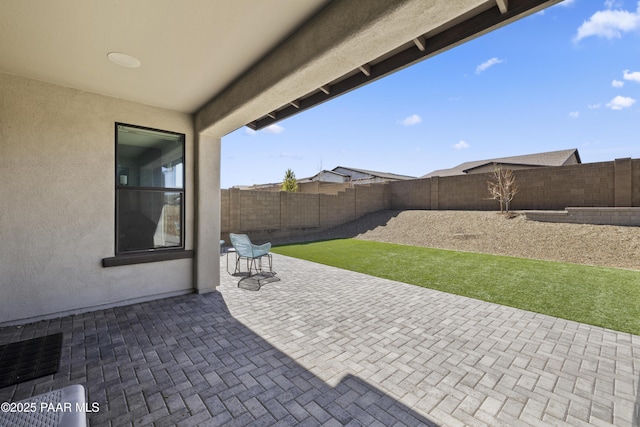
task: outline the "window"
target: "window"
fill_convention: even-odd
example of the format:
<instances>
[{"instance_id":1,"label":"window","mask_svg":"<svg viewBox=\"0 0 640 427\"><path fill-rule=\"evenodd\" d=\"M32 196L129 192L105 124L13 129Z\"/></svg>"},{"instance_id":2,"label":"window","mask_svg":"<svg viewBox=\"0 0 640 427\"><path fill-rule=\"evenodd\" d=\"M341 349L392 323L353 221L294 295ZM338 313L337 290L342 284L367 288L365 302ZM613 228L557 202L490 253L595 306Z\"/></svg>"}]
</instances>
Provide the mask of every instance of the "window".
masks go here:
<instances>
[{"instance_id":1,"label":"window","mask_svg":"<svg viewBox=\"0 0 640 427\"><path fill-rule=\"evenodd\" d=\"M184 249L184 134L162 131L124 124L116 122L116 174L115 178L116 192L116 254L120 254L172 249Z\"/></svg>"}]
</instances>

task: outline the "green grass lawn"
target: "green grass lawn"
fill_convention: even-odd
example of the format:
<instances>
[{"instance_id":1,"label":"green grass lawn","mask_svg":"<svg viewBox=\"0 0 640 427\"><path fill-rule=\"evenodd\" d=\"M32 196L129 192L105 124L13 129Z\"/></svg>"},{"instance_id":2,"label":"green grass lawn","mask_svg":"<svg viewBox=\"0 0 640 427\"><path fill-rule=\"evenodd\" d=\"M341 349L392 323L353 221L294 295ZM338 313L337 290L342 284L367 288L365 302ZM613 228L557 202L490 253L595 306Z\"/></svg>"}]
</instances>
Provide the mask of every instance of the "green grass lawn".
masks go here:
<instances>
[{"instance_id":1,"label":"green grass lawn","mask_svg":"<svg viewBox=\"0 0 640 427\"><path fill-rule=\"evenodd\" d=\"M473 298L630 333L640 335L640 271L635 271L472 253L452 251L351 239L334 240L274 247L273 252L371 275Z\"/></svg>"}]
</instances>

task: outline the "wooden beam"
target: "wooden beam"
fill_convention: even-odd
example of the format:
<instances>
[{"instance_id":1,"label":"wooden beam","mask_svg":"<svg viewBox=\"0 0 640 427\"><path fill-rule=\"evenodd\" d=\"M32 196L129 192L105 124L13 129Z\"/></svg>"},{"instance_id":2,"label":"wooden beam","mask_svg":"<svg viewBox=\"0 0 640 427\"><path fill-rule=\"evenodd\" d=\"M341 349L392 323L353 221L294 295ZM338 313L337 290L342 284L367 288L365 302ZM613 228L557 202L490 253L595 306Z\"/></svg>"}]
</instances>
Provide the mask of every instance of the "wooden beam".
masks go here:
<instances>
[{"instance_id":1,"label":"wooden beam","mask_svg":"<svg viewBox=\"0 0 640 427\"><path fill-rule=\"evenodd\" d=\"M322 86L321 85L320 90L323 92L327 95L331 94L330 93L330 87L327 85L324 86Z\"/></svg>"},{"instance_id":2,"label":"wooden beam","mask_svg":"<svg viewBox=\"0 0 640 427\"><path fill-rule=\"evenodd\" d=\"M420 51L424 52L426 49L426 41L424 37L420 36L420 37L413 39L413 41Z\"/></svg>"},{"instance_id":3,"label":"wooden beam","mask_svg":"<svg viewBox=\"0 0 640 427\"><path fill-rule=\"evenodd\" d=\"M501 13L503 14L507 13L508 9L508 1L510 0L496 0L497 5Z\"/></svg>"},{"instance_id":4,"label":"wooden beam","mask_svg":"<svg viewBox=\"0 0 640 427\"><path fill-rule=\"evenodd\" d=\"M365 76L369 77L371 74L370 66L367 64L365 64L359 67L359 68Z\"/></svg>"},{"instance_id":5,"label":"wooden beam","mask_svg":"<svg viewBox=\"0 0 640 427\"><path fill-rule=\"evenodd\" d=\"M271 119L275 120L276 118L276 113L275 111L267 114Z\"/></svg>"},{"instance_id":6,"label":"wooden beam","mask_svg":"<svg viewBox=\"0 0 640 427\"><path fill-rule=\"evenodd\" d=\"M300 107L300 105L299 101L291 101L290 104L291 105L297 109L301 108Z\"/></svg>"}]
</instances>

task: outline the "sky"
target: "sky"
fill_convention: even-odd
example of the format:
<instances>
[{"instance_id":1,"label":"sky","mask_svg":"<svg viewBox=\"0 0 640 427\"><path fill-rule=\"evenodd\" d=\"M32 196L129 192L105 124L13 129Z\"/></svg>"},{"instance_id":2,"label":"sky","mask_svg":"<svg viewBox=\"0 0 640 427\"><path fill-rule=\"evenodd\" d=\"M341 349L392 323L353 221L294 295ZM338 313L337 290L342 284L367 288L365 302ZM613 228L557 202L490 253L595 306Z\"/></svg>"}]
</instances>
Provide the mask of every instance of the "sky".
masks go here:
<instances>
[{"instance_id":1,"label":"sky","mask_svg":"<svg viewBox=\"0 0 640 427\"><path fill-rule=\"evenodd\" d=\"M419 177L437 169L449 168L468 161L577 148L583 163L611 161L617 158L640 158L640 0L565 0L558 4L313 108L256 132L244 127L223 137L221 157L221 188L281 182L289 167L299 180L341 166Z\"/></svg>"}]
</instances>

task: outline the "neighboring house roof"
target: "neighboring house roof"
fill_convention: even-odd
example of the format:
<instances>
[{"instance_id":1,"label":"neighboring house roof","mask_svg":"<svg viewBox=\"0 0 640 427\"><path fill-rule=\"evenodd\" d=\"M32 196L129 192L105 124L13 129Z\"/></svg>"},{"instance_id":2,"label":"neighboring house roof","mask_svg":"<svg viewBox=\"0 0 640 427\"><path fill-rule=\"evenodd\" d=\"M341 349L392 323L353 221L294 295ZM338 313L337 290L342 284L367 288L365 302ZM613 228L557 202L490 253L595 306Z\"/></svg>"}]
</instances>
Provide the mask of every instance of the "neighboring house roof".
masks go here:
<instances>
[{"instance_id":1,"label":"neighboring house roof","mask_svg":"<svg viewBox=\"0 0 640 427\"><path fill-rule=\"evenodd\" d=\"M491 164L498 164L506 166L531 167L532 168L538 167L561 166L571 163L572 158L574 163L581 163L580 157L577 148L557 151L499 158L475 161L466 162L452 168L437 170L423 176L420 178L427 178L435 176L451 176L467 174L478 168L484 167Z\"/></svg>"},{"instance_id":2,"label":"neighboring house roof","mask_svg":"<svg viewBox=\"0 0 640 427\"><path fill-rule=\"evenodd\" d=\"M382 180L403 180L416 179L416 177L385 172L374 171L349 167L339 166L331 170L323 170L313 176L306 178L298 179L298 183L318 181L321 175L335 175L335 176L343 179L343 182L363 180L368 180L378 178Z\"/></svg>"},{"instance_id":3,"label":"neighboring house roof","mask_svg":"<svg viewBox=\"0 0 640 427\"><path fill-rule=\"evenodd\" d=\"M385 172L374 171L341 166L335 168L330 172L337 173L349 176L348 171L351 171L362 174L369 175L374 178L381 178L389 180L402 180L417 179L413 176L402 175ZM338 172L339 169L342 172Z\"/></svg>"}]
</instances>

